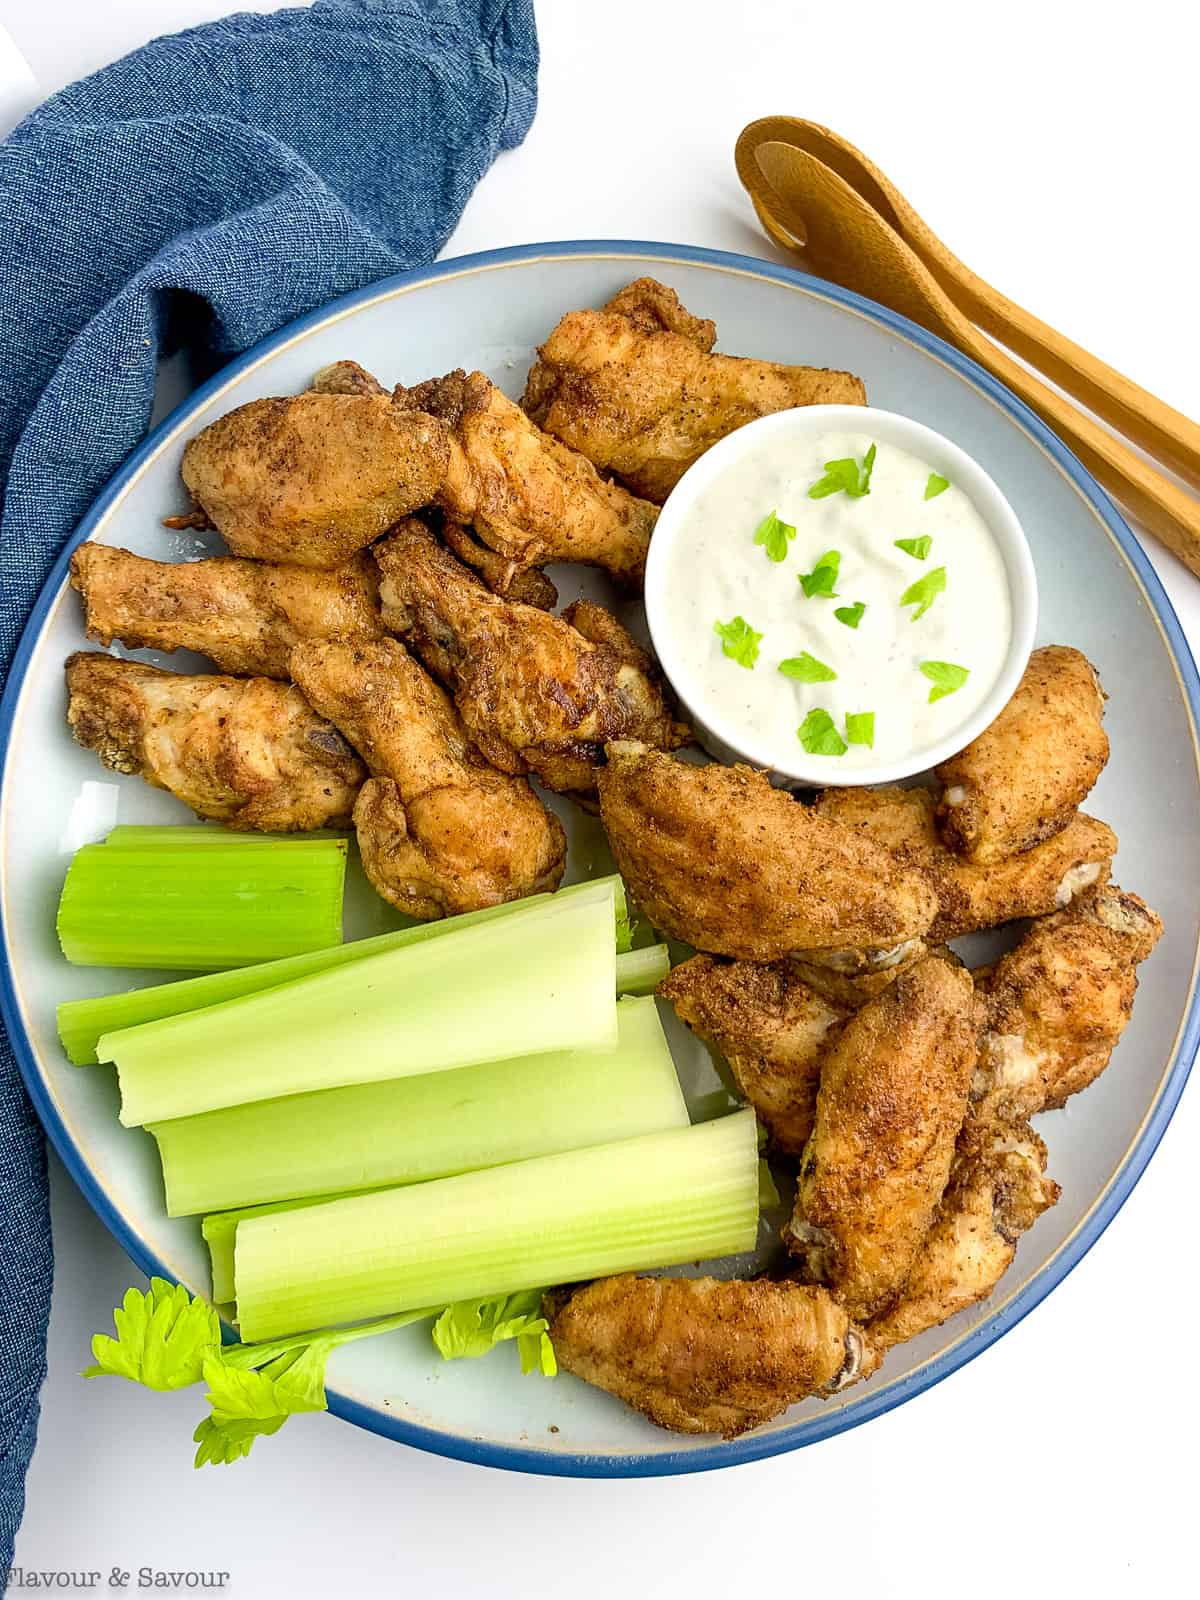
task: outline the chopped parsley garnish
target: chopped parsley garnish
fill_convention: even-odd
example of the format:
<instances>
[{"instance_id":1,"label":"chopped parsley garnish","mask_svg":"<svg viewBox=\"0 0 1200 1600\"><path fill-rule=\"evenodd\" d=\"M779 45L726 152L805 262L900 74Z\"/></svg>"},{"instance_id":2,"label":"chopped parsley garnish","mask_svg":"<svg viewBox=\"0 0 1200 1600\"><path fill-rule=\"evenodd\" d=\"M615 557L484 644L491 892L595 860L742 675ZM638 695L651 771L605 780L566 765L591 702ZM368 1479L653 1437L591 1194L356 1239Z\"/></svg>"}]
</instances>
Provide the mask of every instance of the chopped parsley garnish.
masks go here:
<instances>
[{"instance_id":1,"label":"chopped parsley garnish","mask_svg":"<svg viewBox=\"0 0 1200 1600\"><path fill-rule=\"evenodd\" d=\"M829 711L822 708L816 708L809 712L796 734L808 755L841 756L846 753L847 745L838 732Z\"/></svg>"},{"instance_id":2,"label":"chopped parsley garnish","mask_svg":"<svg viewBox=\"0 0 1200 1600\"><path fill-rule=\"evenodd\" d=\"M754 544L763 546L768 559L776 563L781 563L786 559L789 541L795 538L796 527L782 521L774 509L759 524L754 536Z\"/></svg>"},{"instance_id":3,"label":"chopped parsley garnish","mask_svg":"<svg viewBox=\"0 0 1200 1600\"><path fill-rule=\"evenodd\" d=\"M874 742L875 712L848 713L845 720L847 740L849 744L864 745L873 749Z\"/></svg>"},{"instance_id":4,"label":"chopped parsley garnish","mask_svg":"<svg viewBox=\"0 0 1200 1600\"><path fill-rule=\"evenodd\" d=\"M778 670L787 677L802 682L823 682L834 681L838 674L830 667L816 658L806 651L802 651L799 656L780 661Z\"/></svg>"},{"instance_id":5,"label":"chopped parsley garnish","mask_svg":"<svg viewBox=\"0 0 1200 1600\"><path fill-rule=\"evenodd\" d=\"M834 616L839 622L856 630L866 609L866 604L860 601L856 601L852 605L835 609Z\"/></svg>"},{"instance_id":6,"label":"chopped parsley garnish","mask_svg":"<svg viewBox=\"0 0 1200 1600\"><path fill-rule=\"evenodd\" d=\"M952 663L941 661L926 661L921 664L919 669L933 684L928 697L928 703L933 703L961 689L970 675L969 669Z\"/></svg>"},{"instance_id":7,"label":"chopped parsley garnish","mask_svg":"<svg viewBox=\"0 0 1200 1600\"><path fill-rule=\"evenodd\" d=\"M932 538L928 535L910 539L894 540L894 546L915 559L922 561L927 559L932 543Z\"/></svg>"},{"instance_id":8,"label":"chopped parsley garnish","mask_svg":"<svg viewBox=\"0 0 1200 1600\"><path fill-rule=\"evenodd\" d=\"M799 581L807 597L837 598L834 586L838 579L841 556L840 551L830 550L820 556L812 572L800 575Z\"/></svg>"},{"instance_id":9,"label":"chopped parsley garnish","mask_svg":"<svg viewBox=\"0 0 1200 1600\"><path fill-rule=\"evenodd\" d=\"M727 623L718 621L714 623L714 631L722 640L722 653L745 668L752 669L756 663L763 634L754 630L742 616L738 615Z\"/></svg>"},{"instance_id":10,"label":"chopped parsley garnish","mask_svg":"<svg viewBox=\"0 0 1200 1600\"><path fill-rule=\"evenodd\" d=\"M931 472L928 478L923 497L926 501L936 497L950 487L949 480L935 472Z\"/></svg>"},{"instance_id":11,"label":"chopped parsley garnish","mask_svg":"<svg viewBox=\"0 0 1200 1600\"><path fill-rule=\"evenodd\" d=\"M853 457L840 459L824 463L824 476L813 484L808 491L808 497L815 499L821 499L836 493L845 492L850 498L860 498L870 493L869 485L876 455L876 446L874 442L868 449L861 464Z\"/></svg>"},{"instance_id":12,"label":"chopped parsley garnish","mask_svg":"<svg viewBox=\"0 0 1200 1600\"><path fill-rule=\"evenodd\" d=\"M920 578L906 589L899 600L901 605L914 604L917 608L913 614L913 621L917 620L929 610L937 596L945 591L947 586L946 570L944 566L939 566Z\"/></svg>"}]
</instances>

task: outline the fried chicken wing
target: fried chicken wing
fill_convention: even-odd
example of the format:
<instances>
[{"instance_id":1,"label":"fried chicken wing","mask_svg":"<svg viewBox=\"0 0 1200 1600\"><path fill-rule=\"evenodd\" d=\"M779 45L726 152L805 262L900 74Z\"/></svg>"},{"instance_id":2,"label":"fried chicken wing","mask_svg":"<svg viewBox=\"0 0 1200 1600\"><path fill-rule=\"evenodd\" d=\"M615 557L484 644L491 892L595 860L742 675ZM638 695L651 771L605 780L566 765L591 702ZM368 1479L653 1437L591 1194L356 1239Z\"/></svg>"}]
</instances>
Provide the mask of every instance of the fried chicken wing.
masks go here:
<instances>
[{"instance_id":1,"label":"fried chicken wing","mask_svg":"<svg viewBox=\"0 0 1200 1600\"><path fill-rule=\"evenodd\" d=\"M405 515L433 500L446 478L450 455L450 440L444 423L372 392L310 392L299 396L253 400L218 419L190 441L183 455L182 474L186 486L235 554L325 569L338 567Z\"/></svg>"},{"instance_id":2,"label":"fried chicken wing","mask_svg":"<svg viewBox=\"0 0 1200 1600\"><path fill-rule=\"evenodd\" d=\"M986 1025L973 1092L981 1112L1021 1118L1059 1107L1101 1075L1130 1017L1137 985L1136 967L1150 955L1162 931L1161 920L1135 895L1110 884L1071 908L1036 922L1019 945L978 978L986 1009Z\"/></svg>"},{"instance_id":3,"label":"fried chicken wing","mask_svg":"<svg viewBox=\"0 0 1200 1600\"><path fill-rule=\"evenodd\" d=\"M597 607L579 603L562 617L491 594L419 523L411 519L393 532L375 552L383 575L381 597L386 625L410 641L427 665L451 690L467 730L487 759L506 773L534 772L550 789L586 795L594 791L596 765L608 740L630 736L673 749L687 734L671 717L648 659L612 617L600 626ZM571 622L573 616L604 639L597 643Z\"/></svg>"},{"instance_id":4,"label":"fried chicken wing","mask_svg":"<svg viewBox=\"0 0 1200 1600\"><path fill-rule=\"evenodd\" d=\"M597 565L625 584L640 584L657 508L602 478L587 458L543 432L482 373L459 370L409 389L397 389L394 402L440 418L451 436L448 472L436 498L450 518L472 527L478 539L513 564L514 571L558 561Z\"/></svg>"},{"instance_id":5,"label":"fried chicken wing","mask_svg":"<svg viewBox=\"0 0 1200 1600\"><path fill-rule=\"evenodd\" d=\"M815 1393L827 1393L860 1375L874 1361L845 1312L825 1290L786 1282L624 1276L603 1279L574 1292L554 1314L549 1329L560 1367L624 1400L659 1426L685 1433L718 1433L730 1439L770 1420L791 1405Z\"/></svg>"},{"instance_id":6,"label":"fried chicken wing","mask_svg":"<svg viewBox=\"0 0 1200 1600\"><path fill-rule=\"evenodd\" d=\"M186 649L208 656L222 671L233 674L287 679L290 651L302 639L382 633L376 563L364 552L342 567L329 571L225 557L176 564L147 560L128 551L89 542L80 546L71 557L70 582L83 597L88 637L107 645L118 639L129 648Z\"/></svg>"},{"instance_id":7,"label":"fried chicken wing","mask_svg":"<svg viewBox=\"0 0 1200 1600\"><path fill-rule=\"evenodd\" d=\"M364 871L380 894L404 912L429 919L494 905L557 887L565 865L565 837L559 821L549 813L524 779L495 771L474 748L448 696L398 642L390 639L309 640L293 650L292 676L313 705L364 755L371 773L353 810Z\"/></svg>"},{"instance_id":8,"label":"fried chicken wing","mask_svg":"<svg viewBox=\"0 0 1200 1600\"><path fill-rule=\"evenodd\" d=\"M614 472L635 494L660 505L690 464L713 444L750 420L787 408L823 403L865 404L862 380L849 374L712 353L715 326L686 312L671 289L652 279L640 279L621 290L602 311L580 310L565 314L542 346L528 377L522 405L545 431L581 453L602 470Z\"/></svg>"},{"instance_id":9,"label":"fried chicken wing","mask_svg":"<svg viewBox=\"0 0 1200 1600\"><path fill-rule=\"evenodd\" d=\"M201 816L244 830L305 831L349 821L366 770L338 730L315 713L298 688L269 679L177 674L97 653L78 652L67 659L68 721L78 743L95 751L106 766L172 792Z\"/></svg>"},{"instance_id":10,"label":"fried chicken wing","mask_svg":"<svg viewBox=\"0 0 1200 1600\"><path fill-rule=\"evenodd\" d=\"M706 952L768 962L798 951L888 951L923 934L936 913L936 899L921 873L898 864L891 854L853 831L817 815L747 766L692 766L630 741L608 746L608 765L598 773L602 817L616 860L636 903L657 929Z\"/></svg>"},{"instance_id":11,"label":"fried chicken wing","mask_svg":"<svg viewBox=\"0 0 1200 1600\"><path fill-rule=\"evenodd\" d=\"M445 518L440 531L443 540L460 561L471 568L491 591L513 600L549 611L555 610L558 600L558 592L553 582L539 567L524 568L516 561L502 555L479 541L471 531L451 519Z\"/></svg>"},{"instance_id":12,"label":"fried chicken wing","mask_svg":"<svg viewBox=\"0 0 1200 1600\"><path fill-rule=\"evenodd\" d=\"M765 964L742 961L724 962L702 954L676 966L658 988L658 994L669 1001L685 1024L724 1055L742 1095L750 1102L779 1152L796 1155L802 1151L812 1131L822 1056L850 1013L827 1002L801 981L793 964L786 961Z\"/></svg>"},{"instance_id":13,"label":"fried chicken wing","mask_svg":"<svg viewBox=\"0 0 1200 1600\"><path fill-rule=\"evenodd\" d=\"M896 1300L908 1277L946 1186L958 1135L965 1118L978 1040L978 1020L971 976L963 967L932 955L899 978L846 1023L824 1056L813 1132L803 1154L794 1215L784 1234L789 1249L798 1257L806 1280L828 1284L856 1322L877 1315Z\"/></svg>"},{"instance_id":14,"label":"fried chicken wing","mask_svg":"<svg viewBox=\"0 0 1200 1600\"><path fill-rule=\"evenodd\" d=\"M977 863L990 864L1031 848L1066 828L1094 785L1108 759L1109 745L1102 723L1104 697L1095 668L1080 651L1064 646L1048 646L1034 652L1014 695L994 722L960 753L935 770L942 789L937 818L947 845Z\"/></svg>"},{"instance_id":15,"label":"fried chicken wing","mask_svg":"<svg viewBox=\"0 0 1200 1600\"><path fill-rule=\"evenodd\" d=\"M938 897L939 909L928 938L939 943L1016 919L1046 915L1071 903L1073 897L1108 879L1117 846L1116 836L1103 822L1077 812L1061 832L1025 851L985 865L962 858L944 845L936 829L936 798L926 789L830 788L816 802L817 813L852 828L891 851L900 861L925 871Z\"/></svg>"}]
</instances>

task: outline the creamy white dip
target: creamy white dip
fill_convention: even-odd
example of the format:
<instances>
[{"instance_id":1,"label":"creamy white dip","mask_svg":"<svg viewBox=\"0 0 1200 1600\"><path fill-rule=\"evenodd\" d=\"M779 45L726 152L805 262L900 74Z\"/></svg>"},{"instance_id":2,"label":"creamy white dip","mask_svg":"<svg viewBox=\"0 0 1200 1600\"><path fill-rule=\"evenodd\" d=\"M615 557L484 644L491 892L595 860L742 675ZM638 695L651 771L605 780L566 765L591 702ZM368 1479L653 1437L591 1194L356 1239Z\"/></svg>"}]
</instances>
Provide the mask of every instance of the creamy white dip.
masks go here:
<instances>
[{"instance_id":1,"label":"creamy white dip","mask_svg":"<svg viewBox=\"0 0 1200 1600\"><path fill-rule=\"evenodd\" d=\"M680 690L714 731L773 766L794 767L799 759L837 773L902 761L946 739L980 707L1002 672L1011 646L1012 606L1004 560L987 523L966 494L914 455L869 435L839 431L799 438L767 433L696 495L673 542L659 649L678 671ZM864 459L875 445L867 493L832 492L814 499L809 490L829 476L826 463L854 460L857 471L837 469L831 479L862 488ZM836 676L826 681L803 681L780 670L781 663L802 674L816 671L804 653ZM828 577L811 578L829 552L838 552L832 597ZM770 514L796 530L793 538L775 528L757 544L756 535ZM873 713L873 745L850 741L867 733L866 713ZM810 574L811 596L798 580ZM932 690L954 685L931 702ZM901 603L916 584L919 597Z\"/></svg>"}]
</instances>

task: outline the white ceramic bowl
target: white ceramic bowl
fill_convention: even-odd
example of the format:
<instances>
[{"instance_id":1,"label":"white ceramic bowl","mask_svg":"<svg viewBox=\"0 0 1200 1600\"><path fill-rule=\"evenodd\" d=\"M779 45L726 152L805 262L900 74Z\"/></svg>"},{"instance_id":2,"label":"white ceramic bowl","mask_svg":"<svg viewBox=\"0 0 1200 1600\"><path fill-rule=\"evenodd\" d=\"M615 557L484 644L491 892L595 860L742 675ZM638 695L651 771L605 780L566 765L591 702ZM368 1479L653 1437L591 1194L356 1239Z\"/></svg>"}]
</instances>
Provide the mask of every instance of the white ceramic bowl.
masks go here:
<instances>
[{"instance_id":1,"label":"white ceramic bowl","mask_svg":"<svg viewBox=\"0 0 1200 1600\"><path fill-rule=\"evenodd\" d=\"M703 747L722 762L742 761L768 771L779 781L820 787L829 781L829 762L808 758L798 742L794 758L781 765L776 750L755 742L753 735L712 708L702 681L686 668L672 648L672 632L665 624L665 614L678 583L686 581L687 565L683 553L695 500L716 480L773 436L799 441L839 430L860 433L909 452L963 490L989 526L1004 562L1012 605L1012 635L1003 668L986 698L940 740L909 752L904 759L838 770L838 784L847 786L895 782L928 770L961 750L993 721L1015 691L1032 649L1038 618L1037 582L1032 556L1019 518L993 479L974 458L940 432L898 413L869 406L817 405L772 414L745 425L708 450L685 473L664 504L651 542L645 581L646 620L660 663Z\"/></svg>"}]
</instances>

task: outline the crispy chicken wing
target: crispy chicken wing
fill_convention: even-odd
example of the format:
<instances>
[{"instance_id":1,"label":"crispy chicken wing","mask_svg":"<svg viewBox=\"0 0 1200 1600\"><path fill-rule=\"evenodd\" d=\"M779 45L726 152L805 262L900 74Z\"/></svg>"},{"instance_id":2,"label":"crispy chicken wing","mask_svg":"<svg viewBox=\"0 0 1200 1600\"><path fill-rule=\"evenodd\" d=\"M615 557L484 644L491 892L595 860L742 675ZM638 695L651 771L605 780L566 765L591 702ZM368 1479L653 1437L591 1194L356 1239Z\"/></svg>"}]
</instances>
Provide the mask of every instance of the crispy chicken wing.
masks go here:
<instances>
[{"instance_id":1,"label":"crispy chicken wing","mask_svg":"<svg viewBox=\"0 0 1200 1600\"><path fill-rule=\"evenodd\" d=\"M421 524L412 519L394 531L376 552L383 576L381 597L386 625L409 640L428 666L450 689L469 733L488 760L505 772L533 771L548 787L562 792L587 794L594 790L596 766L607 740L631 736L672 749L686 737L686 731L672 719L648 659L613 618L582 601L561 617L490 594Z\"/></svg>"},{"instance_id":2,"label":"crispy chicken wing","mask_svg":"<svg viewBox=\"0 0 1200 1600\"><path fill-rule=\"evenodd\" d=\"M339 566L405 515L433 500L445 479L451 453L448 432L440 420L394 404L390 397L369 392L336 393L310 392L299 396L254 400L221 417L190 441L183 455L182 474L189 491L235 554L325 569Z\"/></svg>"},{"instance_id":3,"label":"crispy chicken wing","mask_svg":"<svg viewBox=\"0 0 1200 1600\"><path fill-rule=\"evenodd\" d=\"M967 860L947 848L940 839L935 821L936 799L925 789L832 788L825 791L816 802L817 813L850 827L891 851L898 859L925 872L937 894L940 908L929 935L931 941L944 941L1016 919L1046 915L1069 904L1074 897L1108 878L1117 845L1116 835L1103 822L1077 812L1062 831L1030 849L986 865Z\"/></svg>"},{"instance_id":4,"label":"crispy chicken wing","mask_svg":"<svg viewBox=\"0 0 1200 1600\"><path fill-rule=\"evenodd\" d=\"M186 649L208 656L224 673L287 679L290 650L302 639L383 633L378 603L378 568L365 552L332 572L228 557L169 564L142 558L128 551L89 542L80 546L71 558L71 584L83 596L88 636L108 646L116 638L129 648Z\"/></svg>"},{"instance_id":5,"label":"crispy chicken wing","mask_svg":"<svg viewBox=\"0 0 1200 1600\"><path fill-rule=\"evenodd\" d=\"M627 1274L598 1281L573 1293L553 1315L550 1331L560 1367L621 1398L659 1426L687 1433L718 1433L729 1439L764 1423L807 1396L840 1388L876 1363L844 1311L825 1290L786 1282L644 1277Z\"/></svg>"},{"instance_id":6,"label":"crispy chicken wing","mask_svg":"<svg viewBox=\"0 0 1200 1600\"><path fill-rule=\"evenodd\" d=\"M365 758L371 774L353 811L364 869L379 893L400 909L420 918L435 918L497 904L557 887L565 864L565 833L524 779L495 771L473 747L448 696L395 639L308 640L292 653L292 676L313 705L333 722Z\"/></svg>"},{"instance_id":7,"label":"crispy chicken wing","mask_svg":"<svg viewBox=\"0 0 1200 1600\"><path fill-rule=\"evenodd\" d=\"M767 962L797 951L887 951L921 936L936 912L936 898L920 873L897 863L890 853L845 827L818 816L749 767L692 766L630 741L609 745L609 764L598 773L602 817L613 852L637 905L658 929L703 951Z\"/></svg>"},{"instance_id":8,"label":"crispy chicken wing","mask_svg":"<svg viewBox=\"0 0 1200 1600\"><path fill-rule=\"evenodd\" d=\"M471 531L452 519L445 517L440 530L442 539L459 560L473 569L488 589L509 599L550 611L554 610L558 601L558 592L553 582L539 567L524 568L516 561L502 555L479 541Z\"/></svg>"},{"instance_id":9,"label":"crispy chicken wing","mask_svg":"<svg viewBox=\"0 0 1200 1600\"><path fill-rule=\"evenodd\" d=\"M1110 748L1102 723L1104 697L1095 668L1078 650L1064 646L1048 646L1034 652L1015 694L994 722L959 754L935 770L942 789L937 818L948 846L976 862L990 864L1036 845L1066 828L1105 766Z\"/></svg>"},{"instance_id":10,"label":"crispy chicken wing","mask_svg":"<svg viewBox=\"0 0 1200 1600\"><path fill-rule=\"evenodd\" d=\"M755 418L787 408L822 403L866 403L863 382L850 374L712 353L715 326L688 314L673 291L652 279L640 279L624 288L602 311L582 310L565 314L542 347L528 378L523 403L530 416L549 433L584 454L601 470L613 472L636 494L660 505L690 464L712 444Z\"/></svg>"},{"instance_id":11,"label":"crispy chicken wing","mask_svg":"<svg viewBox=\"0 0 1200 1600\"><path fill-rule=\"evenodd\" d=\"M846 1023L824 1056L813 1132L802 1156L795 1211L784 1237L808 1281L828 1283L856 1322L878 1314L894 1302L908 1277L946 1186L957 1137L964 1121L978 1041L978 1020L971 976L963 967L932 955L899 978Z\"/></svg>"},{"instance_id":12,"label":"crispy chicken wing","mask_svg":"<svg viewBox=\"0 0 1200 1600\"><path fill-rule=\"evenodd\" d=\"M973 1092L982 1112L1009 1117L1025 1117L1062 1106L1071 1095L1087 1087L1103 1071L1131 1015L1137 983L1136 966L1150 955L1163 929L1159 917L1136 896L1111 885L1066 910L1035 923L1021 943L978 978L986 1009L986 1025Z\"/></svg>"},{"instance_id":13,"label":"crispy chicken wing","mask_svg":"<svg viewBox=\"0 0 1200 1600\"><path fill-rule=\"evenodd\" d=\"M298 688L269 679L182 675L97 653L78 652L67 659L68 721L79 744L96 751L104 765L170 791L201 815L244 830L305 831L348 821L366 772L356 754L331 724L316 714Z\"/></svg>"},{"instance_id":14,"label":"crispy chicken wing","mask_svg":"<svg viewBox=\"0 0 1200 1600\"><path fill-rule=\"evenodd\" d=\"M764 964L742 961L725 962L702 954L676 966L658 988L659 995L671 1002L682 1021L723 1054L743 1095L750 1102L780 1153L799 1155L812 1132L822 1056L850 1013L827 1002L801 981L793 964L787 961Z\"/></svg>"}]
</instances>

